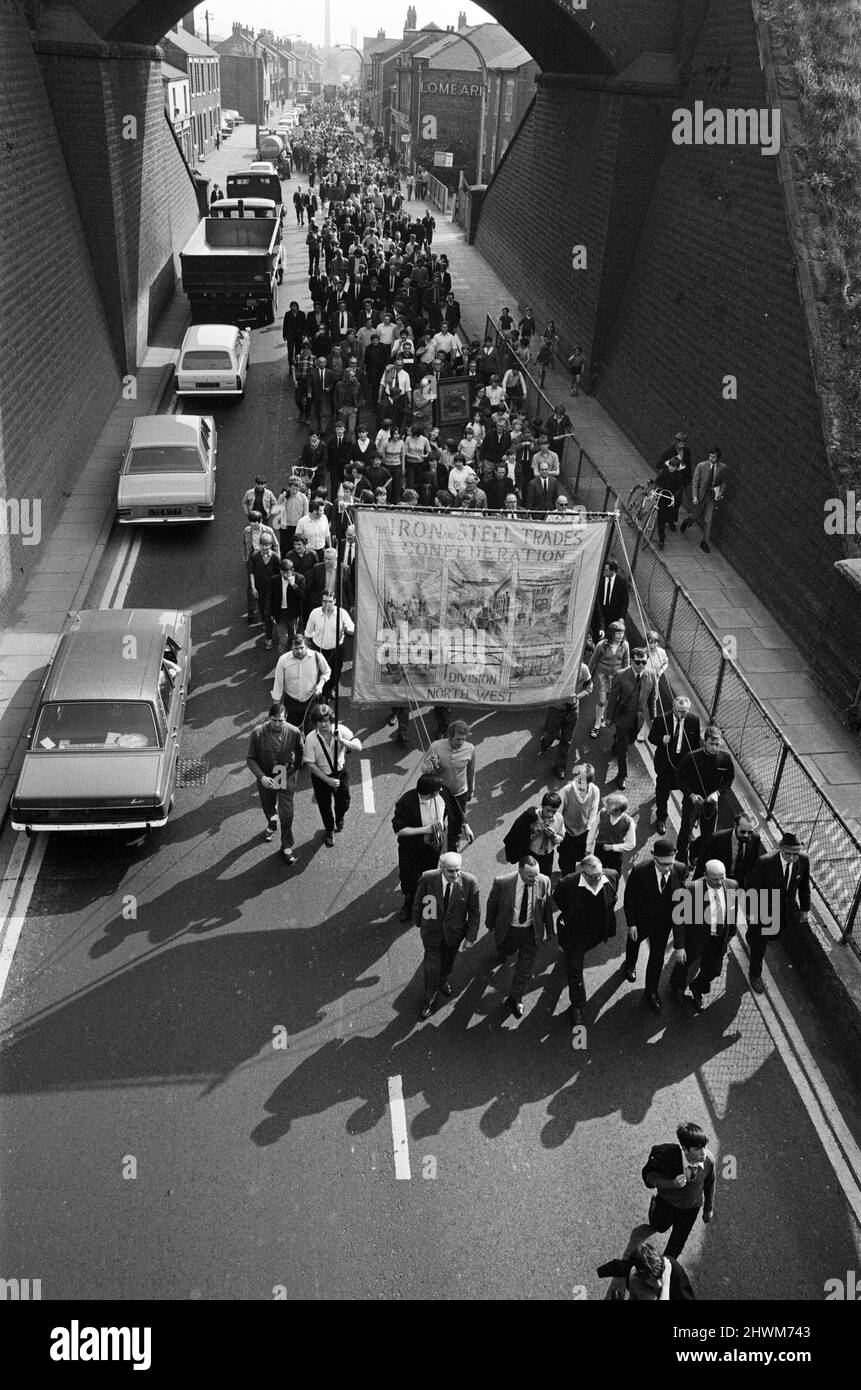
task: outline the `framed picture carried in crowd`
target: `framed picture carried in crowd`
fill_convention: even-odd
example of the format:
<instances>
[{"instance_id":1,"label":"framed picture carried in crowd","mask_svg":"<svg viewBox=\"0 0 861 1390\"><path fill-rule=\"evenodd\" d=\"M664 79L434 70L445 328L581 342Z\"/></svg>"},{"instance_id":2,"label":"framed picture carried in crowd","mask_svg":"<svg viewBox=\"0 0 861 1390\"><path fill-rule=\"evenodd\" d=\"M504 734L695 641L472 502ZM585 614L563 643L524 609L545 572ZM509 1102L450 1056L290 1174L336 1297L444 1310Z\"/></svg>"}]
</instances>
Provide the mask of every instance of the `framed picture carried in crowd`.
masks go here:
<instances>
[{"instance_id":1,"label":"framed picture carried in crowd","mask_svg":"<svg viewBox=\"0 0 861 1390\"><path fill-rule=\"evenodd\" d=\"M468 379L462 377L440 378L437 383L437 423L443 432L465 427L471 418Z\"/></svg>"}]
</instances>

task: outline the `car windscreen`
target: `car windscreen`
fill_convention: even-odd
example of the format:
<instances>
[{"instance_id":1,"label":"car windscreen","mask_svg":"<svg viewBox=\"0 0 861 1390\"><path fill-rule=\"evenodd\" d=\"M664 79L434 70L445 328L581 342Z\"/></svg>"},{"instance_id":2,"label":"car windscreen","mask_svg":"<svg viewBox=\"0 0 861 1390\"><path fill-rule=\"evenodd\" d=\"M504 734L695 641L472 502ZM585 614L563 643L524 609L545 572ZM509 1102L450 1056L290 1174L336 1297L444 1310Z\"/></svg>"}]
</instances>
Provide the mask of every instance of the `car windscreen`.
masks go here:
<instances>
[{"instance_id":1,"label":"car windscreen","mask_svg":"<svg viewBox=\"0 0 861 1390\"><path fill-rule=\"evenodd\" d=\"M172 446L151 446L131 449L125 469L126 476L137 475L170 474L178 473L197 474L205 472L205 467L197 449L192 447Z\"/></svg>"},{"instance_id":2,"label":"car windscreen","mask_svg":"<svg viewBox=\"0 0 861 1390\"><path fill-rule=\"evenodd\" d=\"M150 749L159 747L152 707L145 701L99 701L48 702L41 710L32 745L34 751L96 750L100 751Z\"/></svg>"},{"instance_id":3,"label":"car windscreen","mask_svg":"<svg viewBox=\"0 0 861 1390\"><path fill-rule=\"evenodd\" d=\"M190 349L183 354L180 369L184 371L233 371L233 363L229 352L225 350L207 349Z\"/></svg>"}]
</instances>

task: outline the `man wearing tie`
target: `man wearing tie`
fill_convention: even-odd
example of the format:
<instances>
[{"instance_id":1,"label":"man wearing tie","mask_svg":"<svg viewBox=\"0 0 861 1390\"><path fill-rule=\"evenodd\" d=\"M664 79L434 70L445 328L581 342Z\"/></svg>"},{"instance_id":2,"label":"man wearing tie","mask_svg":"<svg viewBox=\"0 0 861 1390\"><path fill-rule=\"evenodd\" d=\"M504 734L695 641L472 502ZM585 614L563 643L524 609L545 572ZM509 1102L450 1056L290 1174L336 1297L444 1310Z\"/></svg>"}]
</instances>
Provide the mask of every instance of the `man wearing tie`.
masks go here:
<instances>
[{"instance_id":1,"label":"man wearing tie","mask_svg":"<svg viewBox=\"0 0 861 1390\"><path fill-rule=\"evenodd\" d=\"M327 366L327 360L325 356L317 356L316 365L309 373L309 390L311 407L317 422L318 433L322 433L322 413L324 404L328 413L332 414L331 391L334 379L332 370Z\"/></svg>"},{"instance_id":2,"label":"man wearing tie","mask_svg":"<svg viewBox=\"0 0 861 1390\"><path fill-rule=\"evenodd\" d=\"M674 923L673 969L670 978L670 988L675 1001L680 1004L684 1000L688 979L692 978L691 993L698 1008L702 1009L713 981L720 976L728 945L739 924L744 922L742 902L738 895L738 884L727 876L723 863L717 859L709 859L705 865L705 878L697 880L684 889L679 901L685 909L676 913L682 920Z\"/></svg>"},{"instance_id":3,"label":"man wearing tie","mask_svg":"<svg viewBox=\"0 0 861 1390\"><path fill-rule=\"evenodd\" d=\"M649 941L649 955L645 983L645 1000L657 1014L663 1007L658 993L666 948L673 925L674 893L683 888L686 874L685 866L675 860L675 848L671 840L662 838L655 841L652 848L652 860L635 866L630 872L625 889L623 905L628 928L625 963L626 979L633 983L636 978L636 967L640 944L644 938Z\"/></svg>"},{"instance_id":4,"label":"man wearing tie","mask_svg":"<svg viewBox=\"0 0 861 1390\"><path fill-rule=\"evenodd\" d=\"M627 778L627 751L629 743L634 742L647 714L653 720L656 708L657 682L654 672L646 670L647 654L645 648L635 648L632 653L631 666L618 672L614 679L609 694L606 718L616 728L614 745L617 756L617 782L619 789L624 790Z\"/></svg>"},{"instance_id":5,"label":"man wearing tie","mask_svg":"<svg viewBox=\"0 0 861 1390\"><path fill-rule=\"evenodd\" d=\"M690 712L692 703L685 695L674 698L672 711L663 711L652 723L648 737L655 748L654 762L656 777L656 831L659 836L665 835L670 791L679 788L678 770L686 754L699 748L701 735L698 717Z\"/></svg>"},{"instance_id":6,"label":"man wearing tie","mask_svg":"<svg viewBox=\"0 0 861 1390\"><path fill-rule=\"evenodd\" d=\"M558 478L551 476L548 463L542 460L539 464L538 475L532 479L527 488L524 500L526 509L532 513L534 519L543 521L546 517L548 512L554 509L559 490L559 483Z\"/></svg>"},{"instance_id":7,"label":"man wearing tie","mask_svg":"<svg viewBox=\"0 0 861 1390\"><path fill-rule=\"evenodd\" d=\"M419 880L413 904L413 921L420 931L423 946L424 999L420 1014L423 1020L429 1017L438 993L451 998L452 988L449 980L458 951L464 940L476 941L480 919L480 902L478 885L474 876L463 872L461 855L455 852L445 852L440 856L438 869L423 872Z\"/></svg>"},{"instance_id":8,"label":"man wearing tie","mask_svg":"<svg viewBox=\"0 0 861 1390\"><path fill-rule=\"evenodd\" d=\"M770 923L764 920L766 914L760 909L758 922L750 925L747 932L747 942L751 955L749 972L751 988L758 993L763 993L762 966L768 942L780 933L784 926L802 925L807 924L811 903L809 858L802 850L802 842L793 832L787 832L781 839L778 851L761 857L750 873L748 887L762 895L770 891L771 899L769 906Z\"/></svg>"},{"instance_id":9,"label":"man wearing tie","mask_svg":"<svg viewBox=\"0 0 861 1390\"><path fill-rule=\"evenodd\" d=\"M510 992L505 1001L516 1018L521 1019L524 1013L523 997L539 947L545 936L552 937L553 918L550 878L540 873L537 858L529 853L521 859L516 872L501 875L494 879L486 908L486 928L494 934L498 963L505 963L515 952L517 957Z\"/></svg>"},{"instance_id":10,"label":"man wearing tie","mask_svg":"<svg viewBox=\"0 0 861 1390\"><path fill-rule=\"evenodd\" d=\"M722 499L726 490L727 476L727 467L721 460L721 449L716 447L710 451L707 459L697 464L693 474L691 489L692 505L689 514L681 524L682 533L697 521L702 525L703 538L699 548L710 554L710 534L715 507Z\"/></svg>"},{"instance_id":11,"label":"man wearing tie","mask_svg":"<svg viewBox=\"0 0 861 1390\"><path fill-rule=\"evenodd\" d=\"M599 584L598 597L592 619L592 637L595 642L604 636L612 622L624 620L629 607L629 589L627 581L619 573L619 566L617 560L609 559L604 566L602 577Z\"/></svg>"},{"instance_id":12,"label":"man wearing tie","mask_svg":"<svg viewBox=\"0 0 861 1390\"><path fill-rule=\"evenodd\" d=\"M333 344L340 343L346 336L349 330L354 327L354 319L348 308L347 295L341 294L338 309L331 315L330 322L331 336Z\"/></svg>"},{"instance_id":13,"label":"man wearing tie","mask_svg":"<svg viewBox=\"0 0 861 1390\"><path fill-rule=\"evenodd\" d=\"M719 860L725 867L728 877L736 881L742 890L747 888L751 872L762 854L762 845L755 816L740 810L735 817L733 827L713 834L703 845L694 874L694 879L700 879L704 876L706 860Z\"/></svg>"}]
</instances>

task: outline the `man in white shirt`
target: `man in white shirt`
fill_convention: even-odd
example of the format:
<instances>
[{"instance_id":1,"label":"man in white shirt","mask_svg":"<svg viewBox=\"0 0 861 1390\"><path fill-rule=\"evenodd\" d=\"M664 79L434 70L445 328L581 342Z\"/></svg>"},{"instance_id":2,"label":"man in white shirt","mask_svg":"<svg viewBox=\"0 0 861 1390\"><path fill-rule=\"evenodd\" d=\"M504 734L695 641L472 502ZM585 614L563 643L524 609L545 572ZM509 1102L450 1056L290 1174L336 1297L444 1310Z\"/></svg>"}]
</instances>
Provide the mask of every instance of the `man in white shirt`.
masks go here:
<instances>
[{"instance_id":1,"label":"man in white shirt","mask_svg":"<svg viewBox=\"0 0 861 1390\"><path fill-rule=\"evenodd\" d=\"M390 349L396 337L397 330L390 313L387 310L383 315L382 320L378 326L377 331L380 342Z\"/></svg>"},{"instance_id":2,"label":"man in white shirt","mask_svg":"<svg viewBox=\"0 0 861 1390\"><path fill-rule=\"evenodd\" d=\"M325 514L323 501L319 498L311 498L308 513L297 521L294 537L303 537L309 549L316 552L318 562L322 562L325 549L332 546L329 524Z\"/></svg>"},{"instance_id":3,"label":"man in white shirt","mask_svg":"<svg viewBox=\"0 0 861 1390\"><path fill-rule=\"evenodd\" d=\"M456 455L454 466L450 470L447 482L447 489L452 496L457 498L464 492L467 481L474 480L477 484L478 480L476 472L461 455Z\"/></svg>"},{"instance_id":4,"label":"man in white shirt","mask_svg":"<svg viewBox=\"0 0 861 1390\"><path fill-rule=\"evenodd\" d=\"M743 900L739 897L737 882L728 878L722 860L710 859L705 864L705 879L696 880L686 888L674 913L672 969L670 984L673 999L680 1004L684 1001L688 978L699 968L691 984L691 993L698 1008L702 1008L713 981L720 976L728 945L739 924L744 925Z\"/></svg>"},{"instance_id":5,"label":"man in white shirt","mask_svg":"<svg viewBox=\"0 0 861 1390\"><path fill-rule=\"evenodd\" d=\"M560 464L558 455L550 449L549 444L546 438L542 438L537 449L532 457L532 471L534 476L538 477L540 472L540 463L547 462L549 475L558 477L560 473Z\"/></svg>"},{"instance_id":6,"label":"man in white shirt","mask_svg":"<svg viewBox=\"0 0 861 1390\"><path fill-rule=\"evenodd\" d=\"M331 674L322 692L323 699L327 701L333 698L342 668L345 638L355 632L354 622L344 607L337 611L332 591L327 590L322 593L321 605L311 611L305 630L305 637L312 649L320 652L330 667Z\"/></svg>"},{"instance_id":7,"label":"man in white shirt","mask_svg":"<svg viewBox=\"0 0 861 1390\"><path fill-rule=\"evenodd\" d=\"M334 725L334 712L330 705L322 704L316 709L312 717L314 728L305 741L303 762L311 771L313 789L325 831L325 845L331 847L334 843L334 832L342 831L345 816L350 804L349 780L346 762L346 751L361 751L361 743L344 724Z\"/></svg>"},{"instance_id":8,"label":"man in white shirt","mask_svg":"<svg viewBox=\"0 0 861 1390\"><path fill-rule=\"evenodd\" d=\"M289 722L298 728L302 727L308 707L318 699L331 673L328 664L319 652L308 651L304 634L296 633L292 640L291 650L280 657L276 665L272 691L272 700L283 702Z\"/></svg>"}]
</instances>

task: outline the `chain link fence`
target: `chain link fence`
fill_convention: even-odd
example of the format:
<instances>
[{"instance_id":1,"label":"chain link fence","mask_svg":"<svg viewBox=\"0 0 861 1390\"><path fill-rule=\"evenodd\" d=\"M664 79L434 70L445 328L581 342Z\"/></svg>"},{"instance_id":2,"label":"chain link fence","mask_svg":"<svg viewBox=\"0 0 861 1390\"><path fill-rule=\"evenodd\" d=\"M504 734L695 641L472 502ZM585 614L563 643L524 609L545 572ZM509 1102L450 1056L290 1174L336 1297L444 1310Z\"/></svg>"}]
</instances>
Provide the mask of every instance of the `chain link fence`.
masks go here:
<instances>
[{"instance_id":1,"label":"chain link fence","mask_svg":"<svg viewBox=\"0 0 861 1390\"><path fill-rule=\"evenodd\" d=\"M838 923L842 941L861 953L861 841L799 758L683 587L674 579L651 542L645 540L624 500L617 494L596 463L572 436L566 440L559 468L572 496L589 511L620 513L608 553L630 572L646 624L661 632L665 646L709 715L721 728L727 746L779 833L794 832L802 841L809 857L812 882ZM525 366L518 364L526 383L525 411L530 420L549 417L554 405ZM494 339L504 372L514 360L511 348L493 320L488 315L485 336Z\"/></svg>"}]
</instances>

